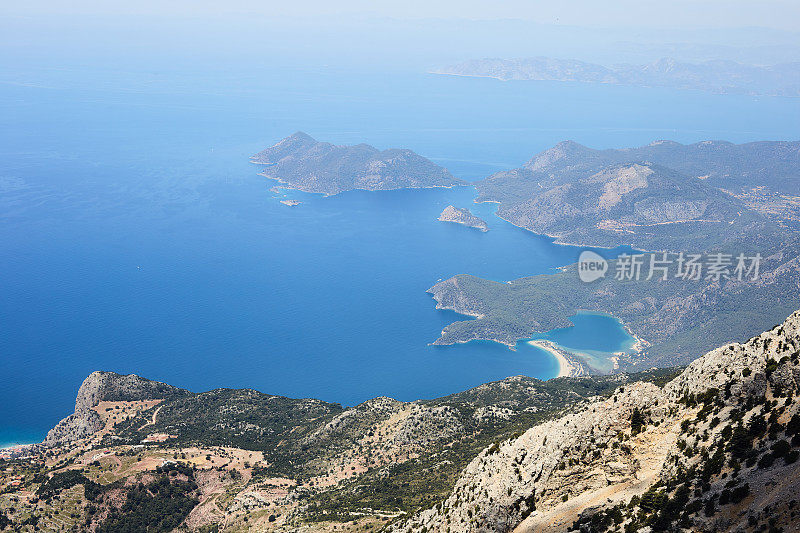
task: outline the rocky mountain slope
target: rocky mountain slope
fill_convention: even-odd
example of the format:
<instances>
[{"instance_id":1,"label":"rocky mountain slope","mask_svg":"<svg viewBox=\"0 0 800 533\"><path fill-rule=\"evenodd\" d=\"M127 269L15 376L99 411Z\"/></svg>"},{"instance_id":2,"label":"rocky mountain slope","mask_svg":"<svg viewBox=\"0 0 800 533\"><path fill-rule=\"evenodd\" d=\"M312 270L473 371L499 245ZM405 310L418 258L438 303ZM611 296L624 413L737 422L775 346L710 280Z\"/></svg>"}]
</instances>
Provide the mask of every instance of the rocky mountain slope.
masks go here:
<instances>
[{"instance_id":1,"label":"rocky mountain slope","mask_svg":"<svg viewBox=\"0 0 800 533\"><path fill-rule=\"evenodd\" d=\"M330 195L353 189L376 190L389 190L407 188L450 187L464 183L454 177L444 168L437 165L410 150L402 149L379 150L366 144L351 146L338 146L317 141L305 133L298 132L251 157L251 162L266 166L261 174L285 184L287 188Z\"/></svg>"},{"instance_id":2,"label":"rocky mountain slope","mask_svg":"<svg viewBox=\"0 0 800 533\"><path fill-rule=\"evenodd\" d=\"M546 170L552 172L560 172L568 169L595 168L606 165L641 162L649 162L669 168L688 176L701 178L713 186L736 193L743 191L755 186L763 186L776 193L798 194L798 167L800 163L800 141L765 141L736 144L726 141L708 140L690 144L683 144L666 140L660 140L641 147L618 149L595 150L571 141L565 141L535 156L523 166L533 171Z\"/></svg>"},{"instance_id":3,"label":"rocky mountain slope","mask_svg":"<svg viewBox=\"0 0 800 533\"><path fill-rule=\"evenodd\" d=\"M110 372L96 371L89 375L80 386L77 394L74 412L56 425L46 436L44 444L50 446L67 443L91 436L102 429L104 425L97 408L104 402L119 402L149 400L162 400L168 398L176 398L188 395L187 391L162 383L149 380L133 375L124 376Z\"/></svg>"},{"instance_id":4,"label":"rocky mountain slope","mask_svg":"<svg viewBox=\"0 0 800 533\"><path fill-rule=\"evenodd\" d=\"M722 346L695 360L682 371L653 371L640 374L558 379L545 382L523 377L509 378L435 400L406 403L380 397L349 409L315 400L296 400L244 390L220 390L196 394L133 376L94 372L80 388L75 416L92 408L104 426L88 437L51 439L45 452L4 461L0 474L0 529L110 531L361 531L432 532L575 531L790 531L797 519L800 482L800 318L800 310L775 327L745 342Z\"/></svg>"},{"instance_id":5,"label":"rocky mountain slope","mask_svg":"<svg viewBox=\"0 0 800 533\"><path fill-rule=\"evenodd\" d=\"M362 530L364 525L384 525L388 519L429 506L447 496L461 469L485 447L599 395L607 395L619 385L643 379L661 383L676 372L665 370L629 375L542 381L523 377L513 377L439 399L407 403L380 397L351 408L311 399L293 399L246 390L222 389L196 394L138 377L94 372L79 389L76 412L65 420L81 431L55 431L45 442L45 449L32 449L33 463L24 457L7 462L10 471L0 470L0 487L22 476L22 484L0 495L0 516L7 516L18 529L27 530L79 526L79 530L116 531L130 526L127 515L142 523L154 518L148 509L161 506L174 528L183 523L189 530L281 530L301 525L314 530L328 530L335 526Z\"/></svg>"},{"instance_id":6,"label":"rocky mountain slope","mask_svg":"<svg viewBox=\"0 0 800 533\"><path fill-rule=\"evenodd\" d=\"M797 498L800 493L800 409L795 397L800 387L800 312L796 312L780 325L741 344L722 346L696 360L662 388L645 382L620 387L610 398L599 400L558 419L535 426L518 437L499 442L482 451L464 470L447 500L392 526L391 531L603 531L610 530L641 531L790 531L797 522Z\"/></svg>"},{"instance_id":7,"label":"rocky mountain slope","mask_svg":"<svg viewBox=\"0 0 800 533\"><path fill-rule=\"evenodd\" d=\"M789 63L766 67L740 64L732 61L718 60L695 63L680 62L666 57L647 65L635 65L625 64L608 67L576 60L568 60L543 57L514 59L488 59L472 60L434 70L433 73L466 76L489 77L504 80L540 80L603 83L650 87L666 87L709 91L716 93L730 93L779 96L800 96L800 63Z\"/></svg>"},{"instance_id":8,"label":"rocky mountain slope","mask_svg":"<svg viewBox=\"0 0 800 533\"><path fill-rule=\"evenodd\" d=\"M510 203L502 201L498 213L515 224L535 232L556 237L561 242L611 247L627 244L638 249L655 250L704 249L715 243L734 240L759 232L776 231L764 217L749 208L740 200L709 185L703 180L682 175L670 169L650 163L629 163L603 167L596 172L592 169L571 179L544 179L540 176L529 176L537 181L535 189L530 189L528 197L519 197ZM521 177L519 171L511 171L511 176L494 176L488 179L495 185L502 179L516 187ZM486 192L489 186L482 184L480 200L494 200L498 198Z\"/></svg>"},{"instance_id":9,"label":"rocky mountain slope","mask_svg":"<svg viewBox=\"0 0 800 533\"><path fill-rule=\"evenodd\" d=\"M767 142L738 145L717 141L707 141L690 145L662 141L638 148L615 150L594 150L567 140L537 155L520 168L497 173L476 184L479 192L478 201L499 202L498 215L521 227L553 236L562 241L589 246L616 246L624 244L647 250L678 250L690 245L712 247L743 236L760 235L770 243L780 242L782 233L787 228L796 228L800 215L800 142Z\"/></svg>"}]
</instances>

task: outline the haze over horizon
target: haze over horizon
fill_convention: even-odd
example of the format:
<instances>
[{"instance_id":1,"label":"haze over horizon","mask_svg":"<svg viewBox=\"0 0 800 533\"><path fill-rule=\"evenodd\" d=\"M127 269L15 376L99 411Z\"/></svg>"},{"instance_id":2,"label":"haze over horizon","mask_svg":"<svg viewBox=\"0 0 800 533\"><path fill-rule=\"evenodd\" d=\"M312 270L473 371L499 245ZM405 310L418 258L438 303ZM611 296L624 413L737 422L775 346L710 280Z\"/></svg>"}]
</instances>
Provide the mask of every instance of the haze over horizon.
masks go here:
<instances>
[{"instance_id":1,"label":"haze over horizon","mask_svg":"<svg viewBox=\"0 0 800 533\"><path fill-rule=\"evenodd\" d=\"M485 20L514 19L550 24L602 27L700 28L760 27L796 31L796 22L800 14L800 3L784 0L769 0L756 3L745 0L679 0L668 2L652 0L620 0L600 4L591 0L571 0L559 2L512 0L497 3L480 0L426 2L421 0L382 2L378 3L366 0L349 0L333 3L320 0L305 0L289 3L256 2L252 0L234 0L229 2L176 0L165 2L149 0L121 5L98 0L81 0L67 3L51 0L34 0L20 4L2 6L0 13L24 15L151 15L172 17L181 16L201 17L206 16L243 15L273 17L329 16L333 15L383 17L403 19L424 19L428 18Z\"/></svg>"},{"instance_id":2,"label":"haze over horizon","mask_svg":"<svg viewBox=\"0 0 800 533\"><path fill-rule=\"evenodd\" d=\"M121 68L167 65L177 69L182 61L203 61L210 70L241 62L313 66L354 66L366 68L426 70L441 64L473 58L546 56L608 64L624 62L648 63L664 57L693 62L722 58L752 64L775 64L800 60L800 41L795 22L800 19L800 4L778 0L758 2L706 0L670 2L626 0L602 5L586 0L555 3L509 1L499 5L482 1L426 3L419 0L376 4L360 0L331 3L314 0L279 4L237 0L223 4L207 1L140 2L121 5L93 0L66 3L50 0L0 5L0 53L3 64L75 66L100 60Z\"/></svg>"}]
</instances>

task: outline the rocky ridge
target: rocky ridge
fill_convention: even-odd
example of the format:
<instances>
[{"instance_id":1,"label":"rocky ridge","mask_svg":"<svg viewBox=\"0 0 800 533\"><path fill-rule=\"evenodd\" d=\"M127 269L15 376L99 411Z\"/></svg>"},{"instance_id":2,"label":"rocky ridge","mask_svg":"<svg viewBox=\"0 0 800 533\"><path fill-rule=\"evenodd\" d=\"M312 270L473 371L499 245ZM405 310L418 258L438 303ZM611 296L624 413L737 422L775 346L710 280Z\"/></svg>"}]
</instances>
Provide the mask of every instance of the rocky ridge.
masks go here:
<instances>
[{"instance_id":1,"label":"rocky ridge","mask_svg":"<svg viewBox=\"0 0 800 533\"><path fill-rule=\"evenodd\" d=\"M800 312L796 312L780 325L742 344L734 343L714 350L691 363L681 374L661 388L645 382L620 387L611 398L596 401L576 412L531 428L519 437L494 444L486 449L466 467L446 501L393 526L392 531L605 531L608 527L627 525L626 530L746 531L771 520L786 524L794 519L793 500L800 491L798 458L800 443L800 415L794 397L800 386ZM755 502L770 506L763 512Z\"/></svg>"},{"instance_id":2,"label":"rocky ridge","mask_svg":"<svg viewBox=\"0 0 800 533\"><path fill-rule=\"evenodd\" d=\"M43 443L48 446L66 443L89 437L104 427L104 423L95 408L103 401L124 401L148 399L149 400L183 396L188 395L188 391L162 383L142 378L136 375L121 375L111 372L95 371L84 380L77 393L74 412L62 420L48 433Z\"/></svg>"},{"instance_id":3,"label":"rocky ridge","mask_svg":"<svg viewBox=\"0 0 800 533\"><path fill-rule=\"evenodd\" d=\"M519 375L438 399L405 403L381 396L351 408L312 399L292 399L251 390L220 389L195 394L138 377L96 371L80 387L75 412L55 427L44 446L30 447L22 459L6 457L8 468L0 470L0 485L23 482L0 494L0 514L19 530L74 528L90 531L115 531L127 525L163 520L164 515L152 515L153 508L171 509L169 522L192 531L252 529L277 532L301 526L311 531L330 531L333 525L346 531L383 526L390 520L433 504L448 493L460 470L483 448L598 395L606 395L618 385L644 379L660 381L675 372L662 370L649 373L543 381Z\"/></svg>"}]
</instances>

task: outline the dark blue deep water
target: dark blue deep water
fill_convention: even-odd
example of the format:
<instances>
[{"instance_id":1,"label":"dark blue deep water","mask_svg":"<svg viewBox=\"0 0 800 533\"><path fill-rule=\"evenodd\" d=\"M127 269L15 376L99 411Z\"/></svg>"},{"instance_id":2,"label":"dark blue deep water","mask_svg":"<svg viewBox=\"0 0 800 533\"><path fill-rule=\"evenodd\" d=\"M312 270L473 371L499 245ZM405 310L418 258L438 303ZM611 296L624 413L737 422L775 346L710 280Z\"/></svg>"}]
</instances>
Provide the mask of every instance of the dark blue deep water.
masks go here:
<instances>
[{"instance_id":1,"label":"dark blue deep water","mask_svg":"<svg viewBox=\"0 0 800 533\"><path fill-rule=\"evenodd\" d=\"M571 139L596 147L639 145L664 137L686 143L709 138L736 141L797 138L800 115L797 100L710 95L705 93L550 83L508 83L401 72L233 68L206 72L199 68L166 70L78 68L38 69L15 65L0 70L0 420L0 444L36 440L71 409L77 387L95 369L138 374L198 391L219 387L247 387L297 397L315 397L350 405L380 394L406 400L439 396L518 373L544 378L556 374L556 362L532 346L514 351L486 341L451 347L429 347L444 326L460 317L437 309L426 290L438 280L463 272L498 280L545 272L575 260L580 250L558 245L495 218L490 203L473 207L491 225L488 234L435 221L445 205L471 206L474 189L347 193L334 197L289 193L304 203L295 209L280 204L247 156L299 129L335 143L365 142L381 147L409 147L449 168L470 181L521 163L560 140ZM582 350L615 351L629 340L614 319L580 314L574 328L551 333L561 345Z\"/></svg>"}]
</instances>

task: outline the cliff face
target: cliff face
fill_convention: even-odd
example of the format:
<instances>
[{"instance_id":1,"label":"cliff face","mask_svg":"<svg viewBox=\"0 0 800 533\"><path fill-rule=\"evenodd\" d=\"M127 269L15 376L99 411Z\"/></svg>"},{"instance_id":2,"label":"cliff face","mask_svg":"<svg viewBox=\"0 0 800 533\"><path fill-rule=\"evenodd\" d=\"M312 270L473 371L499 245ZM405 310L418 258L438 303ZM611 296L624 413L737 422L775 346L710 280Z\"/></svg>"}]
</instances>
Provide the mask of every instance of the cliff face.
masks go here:
<instances>
[{"instance_id":1,"label":"cliff face","mask_svg":"<svg viewBox=\"0 0 800 533\"><path fill-rule=\"evenodd\" d=\"M339 146L328 143L318 142L303 132L298 132L251 157L251 162L266 165L262 175L279 181L294 189L331 195L352 189L375 190L388 190L408 188L449 187L465 183L454 177L445 169L410 150L402 149L379 150L369 145Z\"/></svg>"},{"instance_id":2,"label":"cliff face","mask_svg":"<svg viewBox=\"0 0 800 533\"><path fill-rule=\"evenodd\" d=\"M103 428L103 424L99 416L94 410L79 407L76 405L75 411L71 414L63 419L52 429L48 433L43 443L46 446L52 446L69 442L88 437Z\"/></svg>"},{"instance_id":3,"label":"cliff face","mask_svg":"<svg viewBox=\"0 0 800 533\"><path fill-rule=\"evenodd\" d=\"M605 531L604 522L663 530L686 529L714 531L751 527L772 518L790 520L792 501L800 491L797 460L800 446L800 415L793 399L800 385L800 312L793 313L783 324L746 342L721 347L698 359L662 389L647 382L620 387L611 398L595 402L577 412L534 427L517 438L495 444L486 449L467 466L446 501L395 526L394 531L552 531L570 530ZM771 511L763 514L757 505L768 505Z\"/></svg>"},{"instance_id":4,"label":"cliff face","mask_svg":"<svg viewBox=\"0 0 800 533\"><path fill-rule=\"evenodd\" d=\"M74 412L59 422L46 436L44 444L48 446L69 442L88 437L104 427L99 415L94 408L102 401L126 401L148 399L160 399L185 395L189 392L163 383L145 379L135 375L121 375L111 372L95 371L84 380L77 393Z\"/></svg>"}]
</instances>

